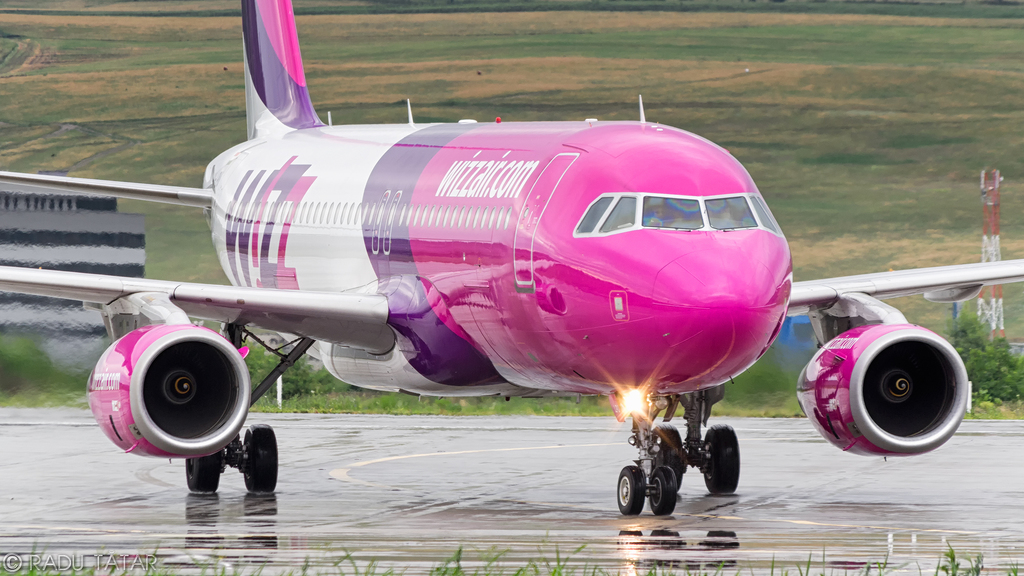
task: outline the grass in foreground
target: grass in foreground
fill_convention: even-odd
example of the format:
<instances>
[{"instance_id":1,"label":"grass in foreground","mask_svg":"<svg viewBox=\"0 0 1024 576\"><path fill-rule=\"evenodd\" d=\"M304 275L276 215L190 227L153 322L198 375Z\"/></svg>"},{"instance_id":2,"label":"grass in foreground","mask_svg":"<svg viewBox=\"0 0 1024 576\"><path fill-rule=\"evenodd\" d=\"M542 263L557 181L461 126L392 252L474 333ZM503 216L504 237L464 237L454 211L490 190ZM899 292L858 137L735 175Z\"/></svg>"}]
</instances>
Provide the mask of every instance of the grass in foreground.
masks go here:
<instances>
[{"instance_id":1,"label":"grass in foreground","mask_svg":"<svg viewBox=\"0 0 1024 576\"><path fill-rule=\"evenodd\" d=\"M734 576L764 574L771 576L860 576L898 574L916 568L919 574L926 573L919 563L894 565L887 556L873 561L826 561L826 553L822 551L820 563L813 560L816 554L810 553L806 562L776 562L774 556L769 562L753 560L721 560L718 554L704 558L692 555L666 554L668 547L659 551L658 540L667 543L663 537L673 533L663 530L661 536L645 542L639 537L629 536L619 543L631 548L631 553L618 561L605 559L598 564L580 557L587 545L583 545L568 553L560 552L556 545L553 559L540 552L539 558L517 562L505 558L508 551L491 550L480 554L478 559L468 559L461 546L452 556L430 568L428 576ZM402 567L386 566L376 561L358 561L350 554L345 554L326 567L308 559L300 569L276 572L288 576L308 575L355 576L395 576L407 573ZM980 576L981 572L1018 576L1019 568L1015 562L1001 570L985 569L983 555L963 558L949 545L935 565L933 576ZM145 570L123 571L91 568L66 570L58 570L43 566L11 570L0 567L0 574L31 576L48 576L60 574L82 576L144 574L148 576L162 576L180 573L181 567L165 568L157 561ZM221 564L207 558L187 568L189 573L216 576L235 576L264 574L267 567L255 565L249 568ZM48 556L41 553L35 563L43 564Z\"/></svg>"}]
</instances>

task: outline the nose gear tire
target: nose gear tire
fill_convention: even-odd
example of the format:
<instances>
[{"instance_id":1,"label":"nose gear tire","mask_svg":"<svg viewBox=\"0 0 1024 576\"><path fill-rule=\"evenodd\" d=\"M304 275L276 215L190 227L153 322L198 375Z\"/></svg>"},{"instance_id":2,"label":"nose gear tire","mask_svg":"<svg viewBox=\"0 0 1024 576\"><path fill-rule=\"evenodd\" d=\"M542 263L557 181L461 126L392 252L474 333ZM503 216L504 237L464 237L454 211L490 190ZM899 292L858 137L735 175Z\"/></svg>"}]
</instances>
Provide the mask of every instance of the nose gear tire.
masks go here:
<instances>
[{"instance_id":1,"label":"nose gear tire","mask_svg":"<svg viewBox=\"0 0 1024 576\"><path fill-rule=\"evenodd\" d=\"M246 461L244 473L245 484L248 491L256 493L266 493L273 492L276 487L278 472L278 454L276 436L272 428L266 425L253 425L246 431L244 445L244 449Z\"/></svg>"},{"instance_id":2,"label":"nose gear tire","mask_svg":"<svg viewBox=\"0 0 1024 576\"><path fill-rule=\"evenodd\" d=\"M655 455L654 462L654 467L667 466L675 473L677 488L681 488L682 481L686 468L685 448L680 433L674 426L663 424L654 428L657 439L659 450Z\"/></svg>"},{"instance_id":3,"label":"nose gear tire","mask_svg":"<svg viewBox=\"0 0 1024 576\"><path fill-rule=\"evenodd\" d=\"M656 516L662 516L671 514L674 510L677 500L678 486L674 470L667 466L660 466L654 470L651 476L649 493L649 502L651 510Z\"/></svg>"},{"instance_id":4,"label":"nose gear tire","mask_svg":"<svg viewBox=\"0 0 1024 576\"><path fill-rule=\"evenodd\" d=\"M639 515L643 509L646 497L646 481L644 472L637 466L631 465L623 468L620 473L617 485L617 501L620 512L624 515L631 516Z\"/></svg>"},{"instance_id":5,"label":"nose gear tire","mask_svg":"<svg viewBox=\"0 0 1024 576\"><path fill-rule=\"evenodd\" d=\"M716 425L708 429L705 438L705 443L708 459L704 472L705 482L708 490L713 494L729 494L734 493L738 484L740 469L740 456L738 442L735 432L729 425Z\"/></svg>"}]
</instances>

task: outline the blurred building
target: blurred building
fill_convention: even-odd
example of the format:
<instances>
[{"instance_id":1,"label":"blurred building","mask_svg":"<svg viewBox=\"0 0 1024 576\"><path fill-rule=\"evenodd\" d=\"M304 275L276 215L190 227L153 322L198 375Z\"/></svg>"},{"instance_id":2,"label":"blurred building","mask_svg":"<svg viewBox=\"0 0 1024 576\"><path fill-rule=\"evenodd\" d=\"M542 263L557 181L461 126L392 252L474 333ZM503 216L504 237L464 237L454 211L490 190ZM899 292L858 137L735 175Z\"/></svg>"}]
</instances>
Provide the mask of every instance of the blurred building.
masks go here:
<instances>
[{"instance_id":1,"label":"blurred building","mask_svg":"<svg viewBox=\"0 0 1024 576\"><path fill-rule=\"evenodd\" d=\"M116 199L59 194L28 194L0 191L0 265L136 277L143 277L145 269L145 228L143 215L118 213ZM89 367L104 349L107 337L100 315L94 311L84 310L82 302L0 292L0 334L26 335L37 339L53 360L66 366Z\"/></svg>"}]
</instances>

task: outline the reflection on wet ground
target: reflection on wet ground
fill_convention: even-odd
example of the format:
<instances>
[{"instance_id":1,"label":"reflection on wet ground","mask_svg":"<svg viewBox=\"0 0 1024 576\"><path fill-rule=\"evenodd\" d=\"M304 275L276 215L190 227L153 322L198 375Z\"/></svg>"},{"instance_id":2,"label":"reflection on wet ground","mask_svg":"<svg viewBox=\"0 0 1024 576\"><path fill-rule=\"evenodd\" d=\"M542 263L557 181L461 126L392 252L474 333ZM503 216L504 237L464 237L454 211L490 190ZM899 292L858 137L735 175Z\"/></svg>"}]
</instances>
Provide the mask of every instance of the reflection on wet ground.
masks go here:
<instances>
[{"instance_id":1,"label":"reflection on wet ground","mask_svg":"<svg viewBox=\"0 0 1024 576\"><path fill-rule=\"evenodd\" d=\"M187 494L185 502L185 520L187 527L185 542L185 549L215 549L224 548L257 549L278 549L278 539L276 527L277 503L275 494L246 494L240 498L241 502L239 507L238 498L221 500L220 495L215 494ZM242 524L247 527L247 531L233 540L227 539L222 533L218 526L222 513L228 526L238 524L240 512Z\"/></svg>"},{"instance_id":2,"label":"reflection on wet ground","mask_svg":"<svg viewBox=\"0 0 1024 576\"><path fill-rule=\"evenodd\" d=\"M984 555L986 567L1005 568L1023 557L1024 459L1015 458L1024 439L1024 422L967 422L949 445L928 456L886 460L848 456L830 447L801 420L731 420L739 435L744 466L738 494L726 497L707 496L700 474L687 473L673 517L620 517L613 498L617 471L633 457L625 427L610 419L519 417L485 418L283 415L254 415L251 421L273 424L280 442L282 466L278 493L266 496L246 494L240 474L228 469L215 496L188 494L182 463L119 455L83 411L0 409L0 476L5 480L0 505L0 554L39 552L89 554L99 550L156 554L163 565L184 571L200 566L275 573L302 567L364 567L371 561L413 574L429 571L463 547L463 567L474 568L501 554L502 565L514 568L533 560L573 555L574 561L618 572L644 574L653 568L681 572L767 573L785 566L791 574L810 561L815 573L840 574L887 562L889 567L931 573L950 544L963 556Z\"/></svg>"},{"instance_id":3,"label":"reflection on wet ground","mask_svg":"<svg viewBox=\"0 0 1024 576\"><path fill-rule=\"evenodd\" d=\"M634 572L647 572L652 568L699 573L706 571L715 571L735 568L738 564L734 550L741 546L735 532L720 530L713 530L688 545L678 531L662 530L651 530L646 537L641 530L624 530L619 532L619 549L621 556Z\"/></svg>"}]
</instances>

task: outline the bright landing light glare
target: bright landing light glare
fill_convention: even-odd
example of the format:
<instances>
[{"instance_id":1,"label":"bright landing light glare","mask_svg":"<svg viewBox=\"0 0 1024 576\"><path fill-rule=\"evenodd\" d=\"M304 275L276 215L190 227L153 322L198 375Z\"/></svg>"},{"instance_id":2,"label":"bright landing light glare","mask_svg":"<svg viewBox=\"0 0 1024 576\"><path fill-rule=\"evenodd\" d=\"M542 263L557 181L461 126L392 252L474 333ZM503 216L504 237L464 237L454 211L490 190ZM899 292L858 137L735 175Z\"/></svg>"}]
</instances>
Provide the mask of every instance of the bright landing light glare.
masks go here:
<instances>
[{"instance_id":1,"label":"bright landing light glare","mask_svg":"<svg viewBox=\"0 0 1024 576\"><path fill-rule=\"evenodd\" d=\"M624 396L624 408L626 413L631 414L646 414L646 403L640 390L634 389L627 392Z\"/></svg>"}]
</instances>

